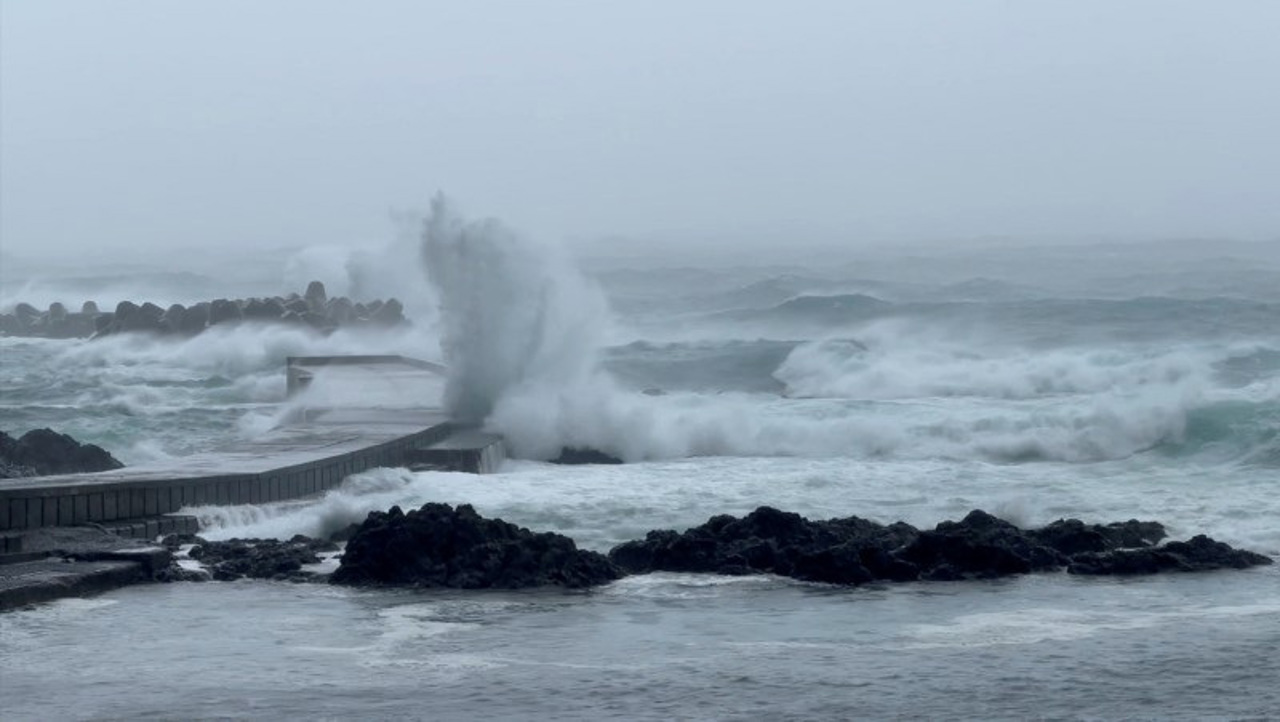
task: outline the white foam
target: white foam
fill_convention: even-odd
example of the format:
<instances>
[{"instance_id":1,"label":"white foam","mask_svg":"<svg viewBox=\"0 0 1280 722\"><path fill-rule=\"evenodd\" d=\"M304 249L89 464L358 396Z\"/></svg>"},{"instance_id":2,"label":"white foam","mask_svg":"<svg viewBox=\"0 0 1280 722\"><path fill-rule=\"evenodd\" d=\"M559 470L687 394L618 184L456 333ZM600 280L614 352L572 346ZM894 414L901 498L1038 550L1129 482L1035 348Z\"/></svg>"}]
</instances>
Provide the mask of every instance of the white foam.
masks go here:
<instances>
[{"instance_id":1,"label":"white foam","mask_svg":"<svg viewBox=\"0 0 1280 722\"><path fill-rule=\"evenodd\" d=\"M775 373L797 397L816 396L811 402L750 394L648 396L623 390L598 364L598 350L609 320L603 298L559 249L522 238L495 221L466 222L438 197L424 235L428 273L440 299L444 353L451 370L445 393L446 405L462 418L484 419L487 427L505 436L514 456L552 459L564 446L595 448L631 461L713 455L825 456L1088 461L1123 458L1183 437L1189 411L1204 403L1214 361L1223 358L1223 349L1087 349L1030 352L934 335L892 321L867 328L867 350L848 342L825 341L798 346Z\"/></svg>"},{"instance_id":2,"label":"white foam","mask_svg":"<svg viewBox=\"0 0 1280 722\"><path fill-rule=\"evenodd\" d=\"M424 489L434 476L445 477L455 475L445 472L432 472L415 475L404 469L377 468L348 477L339 488L328 491L317 501L292 501L258 505L206 506L185 508L179 512L198 517L202 536L211 540L223 540L237 537L287 539L298 533L317 538L325 538L353 523L362 522L371 511L384 511L395 505L415 508L420 505Z\"/></svg>"},{"instance_id":3,"label":"white foam","mask_svg":"<svg viewBox=\"0 0 1280 722\"><path fill-rule=\"evenodd\" d=\"M593 373L607 309L602 292L580 274L560 248L518 236L494 219L470 222L459 216L442 196L435 197L425 230L424 249L427 271L441 304L442 349L450 374L445 393L446 406L459 420L480 422L507 396L530 388L574 386Z\"/></svg>"}]
</instances>

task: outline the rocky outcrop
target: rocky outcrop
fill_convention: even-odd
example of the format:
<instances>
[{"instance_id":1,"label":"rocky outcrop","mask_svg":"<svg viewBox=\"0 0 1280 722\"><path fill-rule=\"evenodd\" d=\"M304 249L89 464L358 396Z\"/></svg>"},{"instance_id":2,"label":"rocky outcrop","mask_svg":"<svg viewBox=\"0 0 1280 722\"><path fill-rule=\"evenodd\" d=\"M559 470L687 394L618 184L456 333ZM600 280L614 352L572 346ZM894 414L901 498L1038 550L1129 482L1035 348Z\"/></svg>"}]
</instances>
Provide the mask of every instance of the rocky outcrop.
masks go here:
<instances>
[{"instance_id":1,"label":"rocky outcrop","mask_svg":"<svg viewBox=\"0 0 1280 722\"><path fill-rule=\"evenodd\" d=\"M126 333L146 333L165 336L192 336L214 326L248 321L306 326L327 333L343 327L388 327L406 323L402 304L395 299L373 301L367 305L355 303L344 297L329 298L322 283L312 280L303 296L293 293L283 297L211 300L190 305L172 304L165 310L152 303L120 302L111 312L101 312L94 301L85 302L79 312L69 312L62 303L54 303L45 312L21 302L9 313L0 314L0 334L11 336L59 338L84 338Z\"/></svg>"},{"instance_id":2,"label":"rocky outcrop","mask_svg":"<svg viewBox=\"0 0 1280 722\"><path fill-rule=\"evenodd\" d=\"M71 437L46 428L31 430L17 439L0 430L0 478L7 478L102 471L120 468L124 465L102 448L92 444L81 444Z\"/></svg>"},{"instance_id":3,"label":"rocky outcrop","mask_svg":"<svg viewBox=\"0 0 1280 722\"><path fill-rule=\"evenodd\" d=\"M554 533L536 533L498 519L484 519L469 505L426 504L418 510L373 512L363 522L336 535L349 538L339 566L328 581L342 585L477 589L552 586L583 588L606 583L624 575L663 571L734 575L773 574L813 582L851 586L872 582L941 581L996 578L1033 572L1065 571L1079 575L1142 574L1237 569L1274 563L1269 557L1238 549L1204 536L1158 545L1166 530L1158 523L1133 520L1103 525L1063 519L1039 529L1025 530L978 509L958 521L945 521L926 531L901 522L886 525L854 516L819 521L763 506L741 518L722 514L683 532L656 530L639 540L618 545L606 556L578 549L572 540ZM297 536L287 541L248 539L212 542L193 536L170 536L163 541L170 552L192 544L189 556L200 561L214 580L257 579L313 581L323 578L303 568L320 561L320 553L338 550L333 541Z\"/></svg>"},{"instance_id":4,"label":"rocky outcrop","mask_svg":"<svg viewBox=\"0 0 1280 722\"><path fill-rule=\"evenodd\" d=\"M621 459L595 449L571 447L562 447L559 455L549 461L552 463L566 465L582 465L605 464L615 465L625 463Z\"/></svg>"},{"instance_id":5,"label":"rocky outcrop","mask_svg":"<svg viewBox=\"0 0 1280 722\"><path fill-rule=\"evenodd\" d=\"M498 519L485 519L467 504L454 508L446 504L430 503L406 514L398 507L370 514L348 542L340 565L331 578L332 583L361 586L392 585L472 589L491 588L510 589L551 585L569 588L590 587L620 578L622 572L601 554L578 549L572 539L553 533L536 533Z\"/></svg>"},{"instance_id":6,"label":"rocky outcrop","mask_svg":"<svg viewBox=\"0 0 1280 722\"><path fill-rule=\"evenodd\" d=\"M1084 575L1126 575L1149 574L1170 571L1190 572L1229 568L1240 569L1274 563L1270 558L1250 551L1236 549L1203 535L1198 535L1185 542L1174 541L1159 547L1136 549L1123 549L1105 553L1087 552L1073 556L1067 569L1069 573Z\"/></svg>"},{"instance_id":7,"label":"rocky outcrop","mask_svg":"<svg viewBox=\"0 0 1280 722\"><path fill-rule=\"evenodd\" d=\"M1040 529L1030 530L1025 533L1038 543L1052 548L1064 555L1070 556L1086 552L1105 552L1113 549L1151 547L1168 536L1162 524L1152 521L1143 522L1134 519L1102 525L1088 524L1076 519L1060 519Z\"/></svg>"},{"instance_id":8,"label":"rocky outcrop","mask_svg":"<svg viewBox=\"0 0 1280 722\"><path fill-rule=\"evenodd\" d=\"M890 553L915 539L919 532L903 523L886 526L855 517L814 522L794 513L763 506L741 519L728 515L715 516L703 525L678 533L672 530L650 531L645 539L622 544L609 551L609 559L629 573L664 571L746 574L768 573L812 581L853 584L884 578L904 580L915 579L919 571L896 560Z\"/></svg>"},{"instance_id":9,"label":"rocky outcrop","mask_svg":"<svg viewBox=\"0 0 1280 722\"><path fill-rule=\"evenodd\" d=\"M723 514L683 533L667 530L650 532L644 540L623 543L609 552L609 558L627 573L666 571L735 574L769 573L810 581L855 585L873 581L950 580L990 578L1033 572L1067 569L1076 574L1147 573L1235 568L1272 563L1268 557L1239 550L1204 537L1154 546L1166 534L1160 523L1132 521L1092 526L1076 520L1061 520L1039 530L1024 530L978 509L959 521L945 521L924 532L901 522L887 526L855 517L813 522L793 513L762 507L740 519Z\"/></svg>"},{"instance_id":10,"label":"rocky outcrop","mask_svg":"<svg viewBox=\"0 0 1280 722\"><path fill-rule=\"evenodd\" d=\"M204 565L212 578L218 581L231 581L244 578L298 581L314 581L318 576L303 569L304 565L320 563L320 552L336 552L338 547L331 542L298 535L287 541L264 539L235 539L213 542L196 537L186 540L177 537L174 543L195 543L187 555Z\"/></svg>"}]
</instances>

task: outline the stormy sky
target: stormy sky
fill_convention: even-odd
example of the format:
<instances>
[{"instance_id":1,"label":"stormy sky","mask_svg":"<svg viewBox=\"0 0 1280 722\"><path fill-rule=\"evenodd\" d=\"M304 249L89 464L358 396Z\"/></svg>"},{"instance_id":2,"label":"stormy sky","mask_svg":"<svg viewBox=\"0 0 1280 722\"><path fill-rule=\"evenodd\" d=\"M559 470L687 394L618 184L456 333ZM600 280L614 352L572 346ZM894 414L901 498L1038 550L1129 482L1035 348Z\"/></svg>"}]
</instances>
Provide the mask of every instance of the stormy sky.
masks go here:
<instances>
[{"instance_id":1,"label":"stormy sky","mask_svg":"<svg viewBox=\"0 0 1280 722\"><path fill-rule=\"evenodd\" d=\"M998 237L1009 239L1280 238L1280 3L1264 0L1217 3L1178 0L857 2L431 2L229 1L196 3L3 0L0 13L0 251L17 256L221 247L277 247L387 240L392 210L425 208L432 193L443 189L471 213L496 215L531 233L586 242L606 236L619 243L736 237L858 243Z\"/></svg>"}]
</instances>

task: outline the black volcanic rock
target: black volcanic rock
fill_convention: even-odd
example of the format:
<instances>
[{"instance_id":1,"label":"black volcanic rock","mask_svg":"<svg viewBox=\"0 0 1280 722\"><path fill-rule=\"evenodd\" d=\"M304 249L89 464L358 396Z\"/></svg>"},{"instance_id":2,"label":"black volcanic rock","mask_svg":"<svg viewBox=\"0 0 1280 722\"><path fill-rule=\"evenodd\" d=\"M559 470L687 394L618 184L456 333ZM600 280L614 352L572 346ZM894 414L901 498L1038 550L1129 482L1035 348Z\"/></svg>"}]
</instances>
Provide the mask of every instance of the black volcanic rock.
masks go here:
<instances>
[{"instance_id":1,"label":"black volcanic rock","mask_svg":"<svg viewBox=\"0 0 1280 722\"><path fill-rule=\"evenodd\" d=\"M1083 575L1124 575L1147 574L1169 571L1205 571L1226 568L1242 569L1254 566L1273 564L1273 560L1268 557L1245 550L1239 550L1203 535L1198 535L1187 541L1173 541L1162 546L1136 549L1123 549L1102 553L1089 552L1074 556L1068 568L1069 573Z\"/></svg>"},{"instance_id":2,"label":"black volcanic rock","mask_svg":"<svg viewBox=\"0 0 1280 722\"><path fill-rule=\"evenodd\" d=\"M235 539L219 542L212 542L193 537L195 545L189 552L189 556L205 565L214 580L231 581L242 578L305 581L313 579L316 575L302 570L303 565L321 562L318 552L336 551L338 547L331 542L298 535L287 541L264 539Z\"/></svg>"},{"instance_id":3,"label":"black volcanic rock","mask_svg":"<svg viewBox=\"0 0 1280 722\"><path fill-rule=\"evenodd\" d=\"M917 578L918 568L894 558L889 553L913 540L920 532L903 523L886 526L856 517L814 522L799 515L762 506L741 519L726 515L714 516L704 524L681 533L670 530L651 531L644 540L627 542L609 551L609 559L630 574L654 571L707 572L730 574L770 573L813 581L854 584L878 578L904 580Z\"/></svg>"},{"instance_id":4,"label":"black volcanic rock","mask_svg":"<svg viewBox=\"0 0 1280 722\"><path fill-rule=\"evenodd\" d=\"M102 471L120 468L124 465L100 447L92 444L81 444L71 437L46 428L29 431L17 440L0 431L0 474L11 476L47 475Z\"/></svg>"},{"instance_id":5,"label":"black volcanic rock","mask_svg":"<svg viewBox=\"0 0 1280 722\"><path fill-rule=\"evenodd\" d=\"M359 586L392 585L473 589L486 588L518 588L553 585L571 588L589 587L618 579L622 573L601 554L578 549L572 539L553 533L536 533L501 520L483 518L468 505L427 504L406 514L398 507L370 514L348 542L339 569L331 576L332 583Z\"/></svg>"},{"instance_id":6,"label":"black volcanic rock","mask_svg":"<svg viewBox=\"0 0 1280 722\"><path fill-rule=\"evenodd\" d=\"M1166 537L1165 527L1157 522L1132 520L1102 525L1089 525L1077 519L1060 519L1040 529L1026 531L1027 535L1041 544L1068 556L1085 552L1101 552L1121 548L1137 548L1153 546Z\"/></svg>"},{"instance_id":7,"label":"black volcanic rock","mask_svg":"<svg viewBox=\"0 0 1280 722\"><path fill-rule=\"evenodd\" d=\"M1067 563L1067 558L1054 549L1041 544L1010 523L980 510L973 510L960 522L943 521L934 530L921 532L916 539L896 553L895 557L920 567L923 578L941 580L995 577L1060 568Z\"/></svg>"},{"instance_id":8,"label":"black volcanic rock","mask_svg":"<svg viewBox=\"0 0 1280 722\"><path fill-rule=\"evenodd\" d=\"M559 455L555 458L550 460L550 463L566 465L609 464L623 464L623 460L595 449L563 447Z\"/></svg>"},{"instance_id":9,"label":"black volcanic rock","mask_svg":"<svg viewBox=\"0 0 1280 722\"><path fill-rule=\"evenodd\" d=\"M1133 520L1105 525L1087 525L1077 520L1060 520L1042 529L1026 531L978 509L960 521L941 521L933 530L921 531L901 522L886 526L856 517L816 521L765 506L740 519L722 514L682 533L671 530L653 530L643 539L622 544L609 551L610 559L629 574L661 571L736 574L770 573L810 581L850 585L874 581L941 581L999 577L1038 571L1068 570L1078 574L1132 574L1179 570L1191 571L1272 563L1268 557L1235 549L1204 537L1154 546L1166 533L1159 523Z\"/></svg>"}]
</instances>

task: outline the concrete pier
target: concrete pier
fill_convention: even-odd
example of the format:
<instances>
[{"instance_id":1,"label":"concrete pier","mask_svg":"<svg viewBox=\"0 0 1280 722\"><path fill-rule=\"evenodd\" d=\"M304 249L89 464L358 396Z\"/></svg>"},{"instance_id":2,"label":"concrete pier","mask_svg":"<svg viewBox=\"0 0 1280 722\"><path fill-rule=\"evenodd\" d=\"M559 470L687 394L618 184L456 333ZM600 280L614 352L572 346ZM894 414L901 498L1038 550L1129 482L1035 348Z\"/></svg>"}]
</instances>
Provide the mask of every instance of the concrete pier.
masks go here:
<instances>
[{"instance_id":1,"label":"concrete pier","mask_svg":"<svg viewBox=\"0 0 1280 722\"><path fill-rule=\"evenodd\" d=\"M103 524L121 520L157 517L191 506L266 503L315 495L337 486L346 476L376 467L406 465L410 450L428 447L447 438L456 428L441 412L420 410L358 409L333 409L307 414L304 419L228 449L168 461L104 472L8 480L0 486L0 532L93 522Z\"/></svg>"},{"instance_id":2,"label":"concrete pier","mask_svg":"<svg viewBox=\"0 0 1280 722\"><path fill-rule=\"evenodd\" d=\"M373 468L399 466L480 473L494 472L506 456L500 437L456 425L438 408L404 405L438 400L443 381L440 366L399 356L290 357L285 371L292 408L284 423L259 437L234 442L216 451L104 472L14 479L0 481L0 610L62 597L96 592L154 578L156 561L138 561L139 543L145 557L158 537L172 533L191 534L199 532L196 517L175 513L184 508L211 505L261 504L316 496L340 485L347 476ZM63 542L97 536L95 549Z\"/></svg>"},{"instance_id":3,"label":"concrete pier","mask_svg":"<svg viewBox=\"0 0 1280 722\"><path fill-rule=\"evenodd\" d=\"M94 523L127 531L142 523L142 536L147 535L146 520L159 520L185 507L267 503L316 495L338 486L347 476L376 467L424 464L429 467L485 473L495 470L505 456L500 438L456 426L441 409L426 405L438 401L443 384L442 366L400 356L333 356L325 357L290 357L286 365L287 385L296 405L286 422L255 439L234 442L216 451L104 472L7 480L0 484L0 535L6 551L18 551L14 531Z\"/></svg>"},{"instance_id":4,"label":"concrete pier","mask_svg":"<svg viewBox=\"0 0 1280 722\"><path fill-rule=\"evenodd\" d=\"M494 473L505 459L505 448L502 437L475 429L461 429L442 440L423 448L409 449L405 459L412 470L444 470L480 474Z\"/></svg>"}]
</instances>

